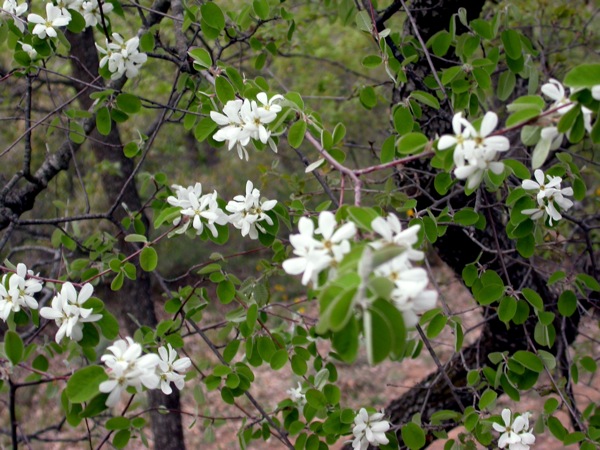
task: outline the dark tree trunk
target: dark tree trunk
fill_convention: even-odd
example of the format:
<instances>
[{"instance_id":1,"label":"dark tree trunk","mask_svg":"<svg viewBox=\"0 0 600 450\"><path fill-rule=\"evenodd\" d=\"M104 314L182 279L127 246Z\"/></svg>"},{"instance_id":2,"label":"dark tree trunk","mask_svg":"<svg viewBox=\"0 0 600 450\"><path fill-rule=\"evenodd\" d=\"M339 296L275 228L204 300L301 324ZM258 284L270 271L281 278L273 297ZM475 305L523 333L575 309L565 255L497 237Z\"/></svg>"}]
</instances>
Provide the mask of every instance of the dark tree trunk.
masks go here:
<instances>
[{"instance_id":1,"label":"dark tree trunk","mask_svg":"<svg viewBox=\"0 0 600 450\"><path fill-rule=\"evenodd\" d=\"M119 205L113 214L115 221L120 221L127 215L120 203L125 203L131 212L141 211L141 217L147 230L150 224L142 209L142 203L134 180L127 183L134 170L134 161L123 155L122 144L117 126L113 122L110 134L103 136L96 131L92 133L88 142L98 161L111 161L120 169L117 173L110 173L102 175L102 185L110 205L118 201ZM148 397L150 406L155 448L163 450L180 450L185 448L180 411L180 400L179 391L175 389L169 397L158 390L148 392ZM118 293L118 300L111 303L121 309L122 318L125 322L129 334L133 335L139 324L155 328L157 323L152 292L150 275L138 268L136 282L126 282ZM72 69L74 78L90 84L97 75L99 61L94 43L93 30L88 27L84 32L77 35L67 34L72 46ZM80 97L80 103L83 109L89 109L94 101L89 98L89 92ZM158 407L163 407L172 412L168 414L158 413ZM122 239L118 242L122 246L129 245ZM77 89L86 89L86 84L80 84Z\"/></svg>"}]
</instances>

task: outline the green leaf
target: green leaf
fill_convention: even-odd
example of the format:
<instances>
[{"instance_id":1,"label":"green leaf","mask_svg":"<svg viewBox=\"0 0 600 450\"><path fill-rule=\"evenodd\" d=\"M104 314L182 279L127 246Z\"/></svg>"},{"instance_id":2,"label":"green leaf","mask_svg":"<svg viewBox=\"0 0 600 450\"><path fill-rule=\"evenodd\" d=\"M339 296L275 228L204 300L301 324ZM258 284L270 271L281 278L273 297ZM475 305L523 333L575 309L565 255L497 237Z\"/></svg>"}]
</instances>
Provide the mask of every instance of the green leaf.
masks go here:
<instances>
[{"instance_id":1,"label":"green leaf","mask_svg":"<svg viewBox=\"0 0 600 450\"><path fill-rule=\"evenodd\" d=\"M522 238L518 238L516 247L520 255L525 258L529 258L534 255L535 249L535 239L531 234Z\"/></svg>"},{"instance_id":2,"label":"green leaf","mask_svg":"<svg viewBox=\"0 0 600 450\"><path fill-rule=\"evenodd\" d=\"M194 66L199 66L200 70L207 69L211 68L213 64L211 54L205 49L199 47L189 51L188 54L194 61Z\"/></svg>"},{"instance_id":3,"label":"green leaf","mask_svg":"<svg viewBox=\"0 0 600 450\"><path fill-rule=\"evenodd\" d=\"M327 404L327 399L323 393L315 389L309 389L305 394L307 403L312 407L318 410L326 406Z\"/></svg>"},{"instance_id":4,"label":"green leaf","mask_svg":"<svg viewBox=\"0 0 600 450\"><path fill-rule=\"evenodd\" d=\"M412 154L416 154L422 151L428 143L429 141L427 137L424 134L416 132L412 132L407 134L406 134L399 139L397 143L397 149L399 153L405 155Z\"/></svg>"},{"instance_id":5,"label":"green leaf","mask_svg":"<svg viewBox=\"0 0 600 450\"><path fill-rule=\"evenodd\" d=\"M530 179L531 175L529 171L525 165L519 161L512 159L502 159L505 165L511 168L512 172L520 179L524 180L525 179Z\"/></svg>"},{"instance_id":6,"label":"green leaf","mask_svg":"<svg viewBox=\"0 0 600 450\"><path fill-rule=\"evenodd\" d=\"M92 365L83 368L77 371L69 378L65 392L70 402L75 403L82 403L88 401L99 394L99 384L109 378L102 367L97 365Z\"/></svg>"},{"instance_id":7,"label":"green leaf","mask_svg":"<svg viewBox=\"0 0 600 450\"><path fill-rule=\"evenodd\" d=\"M510 58L515 59L519 58L522 52L521 41L519 33L514 30L510 29L502 32L501 37L502 42L506 53Z\"/></svg>"},{"instance_id":8,"label":"green leaf","mask_svg":"<svg viewBox=\"0 0 600 450\"><path fill-rule=\"evenodd\" d=\"M107 107L103 107L98 110L96 117L96 126L100 134L106 136L110 133L112 125L111 115Z\"/></svg>"},{"instance_id":9,"label":"green leaf","mask_svg":"<svg viewBox=\"0 0 600 450\"><path fill-rule=\"evenodd\" d=\"M377 105L377 98L375 90L372 86L366 86L360 90L359 99L362 105L367 109L371 109Z\"/></svg>"},{"instance_id":10,"label":"green leaf","mask_svg":"<svg viewBox=\"0 0 600 450\"><path fill-rule=\"evenodd\" d=\"M448 51L452 42L452 38L450 34L446 30L442 30L432 37L431 42L433 51L435 55L441 57L445 55Z\"/></svg>"},{"instance_id":11,"label":"green leaf","mask_svg":"<svg viewBox=\"0 0 600 450\"><path fill-rule=\"evenodd\" d=\"M577 308L578 302L577 298L574 292L570 290L565 290L560 296L558 302L558 309L561 315L568 317L572 316L575 312Z\"/></svg>"},{"instance_id":12,"label":"green leaf","mask_svg":"<svg viewBox=\"0 0 600 450\"><path fill-rule=\"evenodd\" d=\"M132 141L128 143L123 147L123 152L126 157L128 158L132 158L138 155L140 151L140 149L137 143L133 141Z\"/></svg>"},{"instance_id":13,"label":"green leaf","mask_svg":"<svg viewBox=\"0 0 600 450\"><path fill-rule=\"evenodd\" d=\"M493 404L497 398L498 394L494 391L488 388L483 393L480 398L479 403L479 409L482 410Z\"/></svg>"},{"instance_id":14,"label":"green leaf","mask_svg":"<svg viewBox=\"0 0 600 450\"><path fill-rule=\"evenodd\" d=\"M119 332L119 324L117 320L114 315L109 312L105 310L102 313L102 318L94 323L100 328L105 338L112 340L118 336Z\"/></svg>"},{"instance_id":15,"label":"green leaf","mask_svg":"<svg viewBox=\"0 0 600 450\"><path fill-rule=\"evenodd\" d=\"M288 354L286 350L284 349L278 349L272 356L270 361L270 365L273 370L279 370L285 366L288 360Z\"/></svg>"},{"instance_id":16,"label":"green leaf","mask_svg":"<svg viewBox=\"0 0 600 450\"><path fill-rule=\"evenodd\" d=\"M267 20L269 18L270 10L269 4L267 0L254 0L253 3L253 9L255 13L259 18L263 20Z\"/></svg>"},{"instance_id":17,"label":"green leaf","mask_svg":"<svg viewBox=\"0 0 600 450\"><path fill-rule=\"evenodd\" d=\"M447 323L448 319L444 314L438 313L432 318L427 327L426 334L429 339L433 339L437 337L443 330Z\"/></svg>"},{"instance_id":18,"label":"green leaf","mask_svg":"<svg viewBox=\"0 0 600 450\"><path fill-rule=\"evenodd\" d=\"M346 134L346 128L343 123L338 123L335 127L333 133L333 144L336 145L341 142L344 138Z\"/></svg>"},{"instance_id":19,"label":"green leaf","mask_svg":"<svg viewBox=\"0 0 600 450\"><path fill-rule=\"evenodd\" d=\"M173 206L162 209L155 219L153 225L155 229L158 229L162 224L166 222L170 223L176 218L180 216L181 207Z\"/></svg>"},{"instance_id":20,"label":"green leaf","mask_svg":"<svg viewBox=\"0 0 600 450\"><path fill-rule=\"evenodd\" d=\"M462 72L462 66L454 66L449 68L442 71L441 81L444 86L447 85L458 76L458 74Z\"/></svg>"},{"instance_id":21,"label":"green leaf","mask_svg":"<svg viewBox=\"0 0 600 450\"><path fill-rule=\"evenodd\" d=\"M504 296L500 302L498 309L498 316L500 320L506 323L513 319L517 310L517 301L514 297L508 296Z\"/></svg>"},{"instance_id":22,"label":"green leaf","mask_svg":"<svg viewBox=\"0 0 600 450\"><path fill-rule=\"evenodd\" d=\"M506 127L510 127L526 123L539 116L540 113L538 109L534 108L526 109L517 111L513 113L507 118L506 123Z\"/></svg>"},{"instance_id":23,"label":"green leaf","mask_svg":"<svg viewBox=\"0 0 600 450\"><path fill-rule=\"evenodd\" d=\"M147 246L142 249L140 256L140 266L144 271L149 272L153 271L157 266L158 260L158 256L156 251L153 247Z\"/></svg>"},{"instance_id":24,"label":"green leaf","mask_svg":"<svg viewBox=\"0 0 600 450\"><path fill-rule=\"evenodd\" d=\"M365 57L364 57L361 63L364 67L369 68L375 68L382 64L382 58L378 55L369 55Z\"/></svg>"},{"instance_id":25,"label":"green leaf","mask_svg":"<svg viewBox=\"0 0 600 450\"><path fill-rule=\"evenodd\" d=\"M453 219L455 223L465 226L473 225L479 221L480 215L471 208L467 207L460 210L455 213Z\"/></svg>"},{"instance_id":26,"label":"green leaf","mask_svg":"<svg viewBox=\"0 0 600 450\"><path fill-rule=\"evenodd\" d=\"M113 417L106 421L105 426L106 430L115 430L126 429L131 426L131 420L127 418L122 416Z\"/></svg>"},{"instance_id":27,"label":"green leaf","mask_svg":"<svg viewBox=\"0 0 600 450\"><path fill-rule=\"evenodd\" d=\"M367 11L359 11L355 17L355 22L359 30L369 33L371 33L373 27L373 23L370 16Z\"/></svg>"},{"instance_id":28,"label":"green leaf","mask_svg":"<svg viewBox=\"0 0 600 450\"><path fill-rule=\"evenodd\" d=\"M134 114L138 112L141 108L142 104L140 99L136 96L131 94L126 93L122 93L117 96L116 101L118 107L122 111L128 114Z\"/></svg>"},{"instance_id":29,"label":"green leaf","mask_svg":"<svg viewBox=\"0 0 600 450\"><path fill-rule=\"evenodd\" d=\"M131 436L131 432L127 429L128 430L121 430L119 431L114 435L112 443L117 449L121 449L126 447L129 442Z\"/></svg>"},{"instance_id":30,"label":"green leaf","mask_svg":"<svg viewBox=\"0 0 600 450\"><path fill-rule=\"evenodd\" d=\"M210 117L205 117L200 120L194 130L194 136L198 142L203 142L207 137L211 135L218 126Z\"/></svg>"},{"instance_id":31,"label":"green leaf","mask_svg":"<svg viewBox=\"0 0 600 450\"><path fill-rule=\"evenodd\" d=\"M121 271L117 273L117 274L111 283L111 289L114 291L120 290L123 285L124 281L124 273Z\"/></svg>"},{"instance_id":32,"label":"green leaf","mask_svg":"<svg viewBox=\"0 0 600 450\"><path fill-rule=\"evenodd\" d=\"M370 231L372 230L371 225L376 218L381 216L373 208L365 207L350 206L346 209L351 220L359 227L365 230Z\"/></svg>"},{"instance_id":33,"label":"green leaf","mask_svg":"<svg viewBox=\"0 0 600 450\"><path fill-rule=\"evenodd\" d=\"M515 87L516 83L516 76L512 71L506 70L501 73L498 79L497 92L497 96L502 102L508 99L512 93Z\"/></svg>"},{"instance_id":34,"label":"green leaf","mask_svg":"<svg viewBox=\"0 0 600 450\"><path fill-rule=\"evenodd\" d=\"M423 91L416 90L411 92L409 98L412 98L423 104L435 109L439 109L440 105L438 99L431 94Z\"/></svg>"},{"instance_id":35,"label":"green leaf","mask_svg":"<svg viewBox=\"0 0 600 450\"><path fill-rule=\"evenodd\" d=\"M6 331L4 345L5 352L8 359L9 359L13 366L17 365L21 361L23 357L24 349L24 345L22 340L19 334L13 331Z\"/></svg>"},{"instance_id":36,"label":"green leaf","mask_svg":"<svg viewBox=\"0 0 600 450\"><path fill-rule=\"evenodd\" d=\"M152 32L146 32L140 37L140 41L139 46L140 52L147 53L151 52L154 50L155 42L154 36Z\"/></svg>"},{"instance_id":37,"label":"green leaf","mask_svg":"<svg viewBox=\"0 0 600 450\"><path fill-rule=\"evenodd\" d=\"M218 76L215 81L215 88L217 96L222 103L225 104L229 101L235 99L235 92L230 82L223 76Z\"/></svg>"},{"instance_id":38,"label":"green leaf","mask_svg":"<svg viewBox=\"0 0 600 450\"><path fill-rule=\"evenodd\" d=\"M600 79L600 64L583 64L574 68L567 73L564 79L564 85L574 88L590 88L598 84Z\"/></svg>"},{"instance_id":39,"label":"green leaf","mask_svg":"<svg viewBox=\"0 0 600 450\"><path fill-rule=\"evenodd\" d=\"M521 350L514 353L512 358L528 369L533 371L537 373L541 373L544 369L543 361L536 355L530 352Z\"/></svg>"},{"instance_id":40,"label":"green leaf","mask_svg":"<svg viewBox=\"0 0 600 450\"><path fill-rule=\"evenodd\" d=\"M293 124L290 128L288 132L288 142L291 147L296 149L300 147L304 139L307 127L306 121L300 120Z\"/></svg>"},{"instance_id":41,"label":"green leaf","mask_svg":"<svg viewBox=\"0 0 600 450\"><path fill-rule=\"evenodd\" d=\"M234 299L236 290L234 284L229 280L227 279L222 281L218 284L216 292L219 299L221 303L226 304L230 303Z\"/></svg>"},{"instance_id":42,"label":"green leaf","mask_svg":"<svg viewBox=\"0 0 600 450\"><path fill-rule=\"evenodd\" d=\"M491 78L487 71L482 68L478 67L473 69L472 73L478 85L482 89L489 89L492 85Z\"/></svg>"},{"instance_id":43,"label":"green leaf","mask_svg":"<svg viewBox=\"0 0 600 450\"><path fill-rule=\"evenodd\" d=\"M543 301L541 297L538 293L533 290L529 288L524 288L522 291L523 296L531 305L534 308L538 311L544 311L544 306Z\"/></svg>"},{"instance_id":44,"label":"green leaf","mask_svg":"<svg viewBox=\"0 0 600 450\"><path fill-rule=\"evenodd\" d=\"M380 156L380 160L382 164L388 163L394 159L396 155L395 141L396 139L393 134L387 137L381 147Z\"/></svg>"},{"instance_id":45,"label":"green leaf","mask_svg":"<svg viewBox=\"0 0 600 450\"><path fill-rule=\"evenodd\" d=\"M411 132L414 126L414 120L409 108L405 106L401 105L395 108L393 115L393 121L395 129L399 135L404 135Z\"/></svg>"},{"instance_id":46,"label":"green leaf","mask_svg":"<svg viewBox=\"0 0 600 450\"><path fill-rule=\"evenodd\" d=\"M223 13L219 7L215 2L208 2L201 5L200 9L202 18L209 26L215 29L220 31L225 28L225 18Z\"/></svg>"},{"instance_id":47,"label":"green leaf","mask_svg":"<svg viewBox=\"0 0 600 450\"><path fill-rule=\"evenodd\" d=\"M416 450L420 449L424 447L426 442L425 433L420 426L413 422L409 422L409 423L402 427L401 432L402 439L407 447L412 450Z\"/></svg>"}]
</instances>

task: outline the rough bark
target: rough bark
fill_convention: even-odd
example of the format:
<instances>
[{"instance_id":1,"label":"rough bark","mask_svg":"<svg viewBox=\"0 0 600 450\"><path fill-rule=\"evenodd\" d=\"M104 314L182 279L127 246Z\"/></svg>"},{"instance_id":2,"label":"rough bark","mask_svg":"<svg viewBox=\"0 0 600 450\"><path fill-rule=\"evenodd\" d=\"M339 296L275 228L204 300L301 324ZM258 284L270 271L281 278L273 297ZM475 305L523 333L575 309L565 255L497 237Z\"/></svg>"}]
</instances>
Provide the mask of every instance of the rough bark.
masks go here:
<instances>
[{"instance_id":1,"label":"rough bark","mask_svg":"<svg viewBox=\"0 0 600 450\"><path fill-rule=\"evenodd\" d=\"M102 185L110 204L116 202L125 203L130 211L142 211L142 220L148 230L149 222L142 210L143 205L134 181L127 183L134 171L134 161L123 155L122 144L117 126L113 122L110 134L103 136L96 131L92 132L89 142L90 147L98 161L110 161L121 169L115 173L103 174ZM181 419L179 390L175 389L169 397L158 390L150 391L148 395L155 447L164 450L177 450L185 448ZM111 303L122 308L121 317L124 321L129 334L133 335L139 324L153 327L157 325L150 275L138 268L136 282L126 282L118 293L119 301ZM86 83L90 83L97 74L99 60L94 44L93 30L89 28L79 35L67 34L72 46L73 65L72 63L73 78L85 82L76 84L77 90L86 89ZM79 100L82 108L88 110L94 101L87 95L82 95ZM113 214L115 220L119 221L126 216L126 212L122 207L118 207ZM172 412L168 414L158 413L158 407L163 407ZM118 243L127 248L127 243L122 238Z\"/></svg>"}]
</instances>

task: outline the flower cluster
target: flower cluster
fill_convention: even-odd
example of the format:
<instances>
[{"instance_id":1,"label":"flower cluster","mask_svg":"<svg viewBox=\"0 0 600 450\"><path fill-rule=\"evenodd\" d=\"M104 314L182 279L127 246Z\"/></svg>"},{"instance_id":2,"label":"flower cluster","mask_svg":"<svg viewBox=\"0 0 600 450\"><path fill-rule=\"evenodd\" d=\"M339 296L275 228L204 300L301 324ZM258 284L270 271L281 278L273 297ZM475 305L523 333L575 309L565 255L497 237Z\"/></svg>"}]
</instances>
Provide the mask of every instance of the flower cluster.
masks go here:
<instances>
[{"instance_id":1,"label":"flower cluster","mask_svg":"<svg viewBox=\"0 0 600 450\"><path fill-rule=\"evenodd\" d=\"M33 309L38 309L38 304L33 295L42 290L43 283L35 278L30 278L34 275L32 270L27 270L26 264L18 263L16 273L3 275L0 285L0 319L6 321L11 312L17 312L26 307Z\"/></svg>"},{"instance_id":2,"label":"flower cluster","mask_svg":"<svg viewBox=\"0 0 600 450\"><path fill-rule=\"evenodd\" d=\"M466 179L468 189L474 189L481 183L484 173L489 170L496 174L502 173L504 169L504 164L496 160L497 153L509 150L509 140L503 136L495 136L491 135L498 123L498 116L492 112L486 112L478 132L460 113L455 114L452 122L454 135L443 135L438 142L438 149L443 150L455 146L453 156L455 165L454 174L459 179Z\"/></svg>"},{"instance_id":3,"label":"flower cluster","mask_svg":"<svg viewBox=\"0 0 600 450\"><path fill-rule=\"evenodd\" d=\"M437 291L426 289L429 283L427 272L422 267L413 267L412 262L424 259L424 253L413 248L418 239L417 235L420 225L414 225L403 231L398 217L390 213L386 219L379 217L374 220L371 225L374 231L383 238L370 244L375 248L379 248L386 244L393 244L402 247L405 251L388 262L378 266L375 270L376 276L388 278L395 285L391 293L391 299L397 309L403 313L405 323L407 327L413 327L418 321L418 314L434 308L438 297Z\"/></svg>"},{"instance_id":4,"label":"flower cluster","mask_svg":"<svg viewBox=\"0 0 600 450\"><path fill-rule=\"evenodd\" d=\"M538 208L526 209L522 211L523 214L531 216L532 221L543 217L548 216L550 226L552 226L553 220L557 221L563 218L559 211L565 211L569 209L573 206L573 202L564 196L573 196L573 190L571 187L561 188L562 177L546 175L547 183L544 182L545 176L542 170L538 169L533 173L536 181L530 180L524 180L522 184L523 189L528 190L537 191L536 197Z\"/></svg>"},{"instance_id":5,"label":"flower cluster","mask_svg":"<svg viewBox=\"0 0 600 450\"><path fill-rule=\"evenodd\" d=\"M381 444L385 445L389 443L389 441L385 434L390 428L390 424L387 420L382 420L384 416L383 412L370 415L367 412L365 408L361 408L354 420L355 425L353 429L354 438L352 442L352 446L354 450L366 450L371 445L378 447Z\"/></svg>"},{"instance_id":6,"label":"flower cluster","mask_svg":"<svg viewBox=\"0 0 600 450\"><path fill-rule=\"evenodd\" d=\"M248 235L252 239L258 239L258 230L264 233L267 231L258 223L264 221L269 225L273 225L273 221L265 212L274 208L277 202L276 200L271 200L261 199L259 190L253 187L253 183L248 180L246 186L246 196L241 195L235 196L233 200L229 201L225 209L232 214L228 218L229 222L236 228L241 230L242 237Z\"/></svg>"},{"instance_id":7,"label":"flower cluster","mask_svg":"<svg viewBox=\"0 0 600 450\"><path fill-rule=\"evenodd\" d=\"M290 235L290 242L294 248L293 253L297 256L283 262L283 268L288 274L295 275L303 273L302 282L305 285L312 281L315 287L318 283L318 275L327 268L335 268L337 265L350 250L350 240L356 235L356 226L352 221L338 227L334 214L328 211L322 211L318 219L318 228L314 229L314 223L310 218L304 217L300 218L298 225L299 234ZM317 239L314 235L321 235L322 239ZM331 277L333 272L329 272Z\"/></svg>"},{"instance_id":8,"label":"flower cluster","mask_svg":"<svg viewBox=\"0 0 600 450\"><path fill-rule=\"evenodd\" d=\"M19 5L16 0L5 0L2 7L2 12L0 13L0 17L3 15L8 15L12 17L15 25L23 34L24 30L24 22L18 17L24 14L27 11L28 7L27 1Z\"/></svg>"},{"instance_id":9,"label":"flower cluster","mask_svg":"<svg viewBox=\"0 0 600 450\"><path fill-rule=\"evenodd\" d=\"M49 1L46 5L46 18L43 17L37 14L29 14L27 18L28 22L35 24L32 33L36 35L41 39L48 37L52 38L57 37L57 33L55 29L57 27L65 26L69 24L71 20L71 15L67 13L68 15L64 14L62 9L54 5Z\"/></svg>"},{"instance_id":10,"label":"flower cluster","mask_svg":"<svg viewBox=\"0 0 600 450\"><path fill-rule=\"evenodd\" d=\"M570 100L562 84L557 79L550 79L549 82L542 85L541 90L545 96L554 101L548 109L556 111L545 118L551 122L551 125L543 127L540 134L540 139L537 143L534 149L534 155L538 155L533 163L534 168L542 164L550 150L556 150L561 144L564 138L564 134L559 132L557 127L553 124L559 121L561 117L574 107L575 103ZM591 117L592 111L585 107L582 107L584 126L587 131L591 132ZM592 88L592 96L595 92ZM600 92L598 96L600 99Z\"/></svg>"},{"instance_id":11,"label":"flower cluster","mask_svg":"<svg viewBox=\"0 0 600 450\"><path fill-rule=\"evenodd\" d=\"M530 446L535 443L535 437L532 433L532 428L529 430L529 421L530 413L527 412L518 416L512 420L512 414L509 408L504 408L501 415L504 422L504 426L498 423L493 423L493 428L501 434L498 443L499 448L504 448L508 445L508 450L529 450Z\"/></svg>"},{"instance_id":12,"label":"flower cluster","mask_svg":"<svg viewBox=\"0 0 600 450\"><path fill-rule=\"evenodd\" d=\"M138 75L140 67L147 61L147 54L139 52L139 37L134 37L126 41L123 37L117 33L112 34L113 42L106 41L106 49L96 44L97 49L103 55L99 64L101 68L108 64L108 69L112 74L110 78L114 80L119 79L125 75L128 78L132 78Z\"/></svg>"},{"instance_id":13,"label":"flower cluster","mask_svg":"<svg viewBox=\"0 0 600 450\"><path fill-rule=\"evenodd\" d=\"M246 195L238 195L226 205L225 209L232 214L228 215L220 208L217 199L217 191L207 194L202 194L202 186L200 182L186 188L178 185L173 185L176 196L169 196L166 201L171 205L181 207L181 216L176 218L173 223L176 227L181 223L184 224L175 231L176 234L182 234L192 225L198 235L202 233L205 227L212 233L213 237L218 237L218 231L215 225L223 225L230 223L236 228L241 230L242 237L247 235L252 239L257 239L259 231L265 233L265 228L259 223L263 221L272 226L274 221L265 213L275 207L277 201L261 199L260 191L256 189L251 181L246 182Z\"/></svg>"},{"instance_id":14,"label":"flower cluster","mask_svg":"<svg viewBox=\"0 0 600 450\"><path fill-rule=\"evenodd\" d=\"M184 187L177 185L171 186L175 191L176 197L170 195L167 199L167 203L181 208L181 216L175 219L173 223L176 226L183 222L183 225L174 232L180 234L185 233L191 223L198 235L202 233L205 226L212 233L213 237L218 237L218 232L214 224L223 225L227 224L227 216L219 206L217 202L217 192L206 194L202 194L202 184L197 182L194 186Z\"/></svg>"},{"instance_id":15,"label":"flower cluster","mask_svg":"<svg viewBox=\"0 0 600 450\"><path fill-rule=\"evenodd\" d=\"M271 131L265 127L275 120L282 107L276 102L284 98L280 95L276 95L269 99L266 93L262 92L257 95L257 99L260 105L256 101L247 99L242 100L238 99L228 101L223 108L223 113L211 111L210 116L212 120L222 127L212 137L219 142L228 141L228 150L236 147L240 159L249 159L246 147L251 139L258 140L264 144L268 144L276 154L277 148L271 137Z\"/></svg>"},{"instance_id":16,"label":"flower cluster","mask_svg":"<svg viewBox=\"0 0 600 450\"><path fill-rule=\"evenodd\" d=\"M104 354L101 359L107 367L108 380L99 384L99 392L110 393L105 404L110 407L116 405L122 394L128 387L132 387L139 392L144 386L148 389L155 389L160 388L167 395L172 394L171 381L179 390L183 388L185 375L181 374L191 366L190 358L178 358L177 352L169 345L158 348L158 355L153 353L142 354L142 346L129 337L125 339L120 339L106 349L111 353Z\"/></svg>"},{"instance_id":17,"label":"flower cluster","mask_svg":"<svg viewBox=\"0 0 600 450\"><path fill-rule=\"evenodd\" d=\"M51 307L43 307L40 311L40 316L50 320L55 320L56 325L59 327L55 339L58 344L65 336L77 342L82 339L83 335L82 331L83 323L99 321L103 316L99 314L92 314L93 309L83 307L93 294L93 285L86 283L78 294L71 282L65 282L62 287L61 292L52 299Z\"/></svg>"}]
</instances>

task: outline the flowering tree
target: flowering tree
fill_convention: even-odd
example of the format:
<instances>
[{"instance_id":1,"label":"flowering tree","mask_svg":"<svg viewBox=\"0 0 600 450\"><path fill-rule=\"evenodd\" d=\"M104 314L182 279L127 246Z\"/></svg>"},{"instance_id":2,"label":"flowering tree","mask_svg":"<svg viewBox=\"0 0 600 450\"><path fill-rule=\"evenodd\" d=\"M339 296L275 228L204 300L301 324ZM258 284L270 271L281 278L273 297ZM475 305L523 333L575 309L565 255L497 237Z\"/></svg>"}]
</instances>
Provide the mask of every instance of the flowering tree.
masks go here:
<instances>
[{"instance_id":1,"label":"flowering tree","mask_svg":"<svg viewBox=\"0 0 600 450\"><path fill-rule=\"evenodd\" d=\"M244 416L237 436L241 449L270 438L284 448L325 449L339 441L352 448L422 448L435 439L446 440L446 448L473 448L475 444L526 450L544 433L561 445L577 443L583 450L598 448L598 406L574 395L582 373L596 373L595 356L577 339L597 342L578 331L599 297L596 147L600 139L600 64L582 60L581 53L598 47L593 25L598 12L582 1L578 14L559 4L529 14L512 7L483 10L483 2L413 0L293 2L61 0L33 3L6 0L1 9L0 39L7 52L5 121L15 125L6 129L0 209L1 248L5 258L0 286L1 392L7 406L5 432L14 448L36 441L81 439L91 447L149 445L148 417L155 449L181 449L185 446L179 390L218 390L223 402L237 407ZM363 351L370 365L418 357L424 348L438 369L391 402L350 409L337 383L337 365L352 364ZM461 314L438 287L429 260L434 251L465 282L483 319L477 327L465 329ZM47 395L60 415L57 423L34 430L23 423L22 391ZM259 401L253 392L256 368L269 368L272 376L286 366L295 374L286 396ZM227 175L214 178L208 169L189 170L175 150L187 137L206 154L216 150ZM305 58L343 71L348 80L323 82L317 103L299 80ZM298 53L298 46L310 47L315 25L355 47L339 55L331 45L323 55ZM543 395L544 407L537 411L500 409L496 401L501 394L517 401L533 390ZM446 328L454 334L454 355L443 362L431 343ZM279 300L270 286L280 279L299 302ZM162 272L183 256L191 261L170 279ZM202 341L216 362L199 361L193 350ZM217 415L191 413L207 431ZM219 303L221 316L212 323L205 313ZM549 34L541 18L552 17L557 31ZM255 253L263 258L250 264L234 262ZM458 438L448 438L448 430L464 426ZM341 111L326 104L331 99L344 103ZM258 166L264 175L249 177Z\"/></svg>"}]
</instances>

